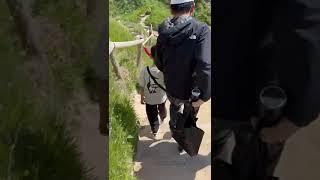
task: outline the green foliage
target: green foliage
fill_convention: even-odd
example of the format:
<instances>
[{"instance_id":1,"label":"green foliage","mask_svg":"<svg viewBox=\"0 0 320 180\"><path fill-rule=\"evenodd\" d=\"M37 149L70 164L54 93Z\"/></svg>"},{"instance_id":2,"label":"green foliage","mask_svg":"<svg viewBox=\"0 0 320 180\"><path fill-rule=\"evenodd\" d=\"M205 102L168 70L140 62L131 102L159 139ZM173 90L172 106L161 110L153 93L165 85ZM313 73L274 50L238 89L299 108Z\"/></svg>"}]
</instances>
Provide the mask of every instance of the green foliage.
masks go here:
<instances>
[{"instance_id":1,"label":"green foliage","mask_svg":"<svg viewBox=\"0 0 320 180\"><path fill-rule=\"evenodd\" d=\"M124 26L122 24L111 18L109 18L109 37L112 41L116 42L123 41L127 41L134 40L134 38L132 34L130 34L129 30Z\"/></svg>"},{"instance_id":2,"label":"green foliage","mask_svg":"<svg viewBox=\"0 0 320 180\"><path fill-rule=\"evenodd\" d=\"M76 53L65 56L65 51L57 52L59 49L52 49L52 54L49 54L50 62L58 61L58 57L65 58L63 62L67 62L71 59L77 59L77 63L70 63L64 66L62 63L53 67L56 80L61 89L51 89L52 94L47 97L37 97L29 78L25 71L21 67L29 58L26 53L20 46L20 41L15 31L14 23L9 14L5 1L0 1L0 60L0 100L0 115L1 119L0 124L0 179L7 179L9 173L13 180L66 180L91 180L88 169L80 159L80 155L73 138L64 124L66 120L61 116L62 110L60 106L64 101L64 97L59 96L59 91L69 92L77 86L85 78L83 75L88 66L87 61L91 51L90 46L86 42L89 36L84 17L81 13L80 9L75 4L76 0L62 1L36 0L35 5L36 9L33 15L48 17L53 23L60 24L63 29L63 33L66 35L64 41L67 47L71 47ZM11 170L7 170L11 161Z\"/></svg>"},{"instance_id":3,"label":"green foliage","mask_svg":"<svg viewBox=\"0 0 320 180\"><path fill-rule=\"evenodd\" d=\"M134 22L138 23L141 19L141 15L147 14L151 15L146 19L146 24L148 25L152 24L155 29L165 18L170 16L169 5L169 1L163 0L130 0L133 4L127 3L127 0L118 0L116 1L114 0L109 3L111 11L112 16L116 17L117 15L121 19L130 22ZM196 5L196 10L195 17L201 21L211 25L211 10L208 6L208 2L199 3L198 1L195 1Z\"/></svg>"},{"instance_id":4,"label":"green foliage","mask_svg":"<svg viewBox=\"0 0 320 180\"><path fill-rule=\"evenodd\" d=\"M148 25L152 24L154 28L157 28L158 24L160 24L166 17L170 16L170 12L169 11L168 6L161 1L155 0L145 0L141 6L128 13L124 13L122 16L122 19L131 22L139 22L141 18L141 15L148 14L149 14L149 16L146 21L147 26Z\"/></svg>"},{"instance_id":5,"label":"green foliage","mask_svg":"<svg viewBox=\"0 0 320 180\"><path fill-rule=\"evenodd\" d=\"M111 75L109 87L110 89L109 117L111 125L111 129L109 145L109 168L109 177L110 180L131 180L135 179L131 174L133 167L133 161L134 151L136 144L138 136L137 137L138 132L137 121L136 117L130 97L127 93L131 94L128 90L124 90L119 87L114 81L114 77Z\"/></svg>"},{"instance_id":6,"label":"green foliage","mask_svg":"<svg viewBox=\"0 0 320 180\"><path fill-rule=\"evenodd\" d=\"M127 75L125 84L116 81L110 66L109 69L109 117L111 125L111 129L109 145L109 168L109 179L114 180L135 180L136 178L132 176L134 151L138 138L138 131L137 118L133 108L132 99L131 95L133 91L137 76L137 69L135 65L136 48L127 48L114 51L114 56L121 66L127 70L129 74ZM109 24L110 39L113 41L124 41L133 40L133 37L130 33L127 28L111 18Z\"/></svg>"},{"instance_id":7,"label":"green foliage","mask_svg":"<svg viewBox=\"0 0 320 180\"><path fill-rule=\"evenodd\" d=\"M196 5L195 18L196 18L201 21L207 23L209 25L211 25L211 10L208 6L208 4L203 2L204 3L199 3L196 1L195 0Z\"/></svg>"},{"instance_id":8,"label":"green foliage","mask_svg":"<svg viewBox=\"0 0 320 180\"><path fill-rule=\"evenodd\" d=\"M118 12L118 13L123 14L127 14L132 12L140 7L144 5L145 0L115 0L108 1L110 2L108 3L111 4L110 9L114 8L115 6Z\"/></svg>"},{"instance_id":9,"label":"green foliage","mask_svg":"<svg viewBox=\"0 0 320 180\"><path fill-rule=\"evenodd\" d=\"M65 125L61 123L57 123L57 119L54 117L44 117L47 119L51 119L54 124L50 124L50 128L43 130L35 130L31 127L22 129L24 130L20 132L19 140L16 146L15 157L15 161L16 165L14 169L15 173L20 177L17 179L30 180L40 180L45 179L49 180L64 179L70 179L89 180L90 178L88 168L84 166L84 163L80 161L80 155L75 140L65 128Z\"/></svg>"},{"instance_id":10,"label":"green foliage","mask_svg":"<svg viewBox=\"0 0 320 180\"><path fill-rule=\"evenodd\" d=\"M170 12L167 5L160 1L154 1L149 3L150 7L150 16L147 18L146 23L148 25L152 24L152 25L156 30L158 26L166 17L170 16Z\"/></svg>"},{"instance_id":11,"label":"green foliage","mask_svg":"<svg viewBox=\"0 0 320 180\"><path fill-rule=\"evenodd\" d=\"M120 49L116 49L114 53L115 56L117 61L119 62L120 66L125 67L125 70L127 70L129 74L126 77L127 88L128 88L133 91L134 87L134 83L131 83L137 80L138 70L136 66L137 51L137 47L129 47L131 48ZM134 38L132 34L130 34L129 30L119 22L116 21L111 18L109 21L109 38L113 41L119 41L117 42L125 41L129 41L134 40Z\"/></svg>"},{"instance_id":12,"label":"green foliage","mask_svg":"<svg viewBox=\"0 0 320 180\"><path fill-rule=\"evenodd\" d=\"M63 42L66 49L57 49L55 48L49 49L49 58L53 65L52 68L54 72L55 79L60 82L58 84L69 94L75 90L82 86L84 79L91 80L90 76L87 72L91 71L89 63L93 51L96 33L90 32L90 23L88 20L84 9L86 2L85 0L71 0L67 1L61 0L35 0L33 11L34 16L42 16L48 18L49 22L56 25L62 29L64 36L60 37ZM90 77L86 77L87 74Z\"/></svg>"},{"instance_id":13,"label":"green foliage","mask_svg":"<svg viewBox=\"0 0 320 180\"><path fill-rule=\"evenodd\" d=\"M0 106L0 115L3 119L0 122L0 179L8 176L7 171L9 165L10 153L11 148L15 143L15 147L11 156L12 169L10 173L13 179L26 180L39 180L46 179L50 180L61 179L74 179L89 180L88 170L80 160L78 150L72 137L56 114L56 109L48 104L48 99L41 99L31 96L31 90L30 81L22 71L16 69L17 63L20 61L18 56L15 57L14 53L9 53L10 61L1 61L1 67L7 68L1 72L0 81L3 86L0 90L1 105Z\"/></svg>"}]
</instances>

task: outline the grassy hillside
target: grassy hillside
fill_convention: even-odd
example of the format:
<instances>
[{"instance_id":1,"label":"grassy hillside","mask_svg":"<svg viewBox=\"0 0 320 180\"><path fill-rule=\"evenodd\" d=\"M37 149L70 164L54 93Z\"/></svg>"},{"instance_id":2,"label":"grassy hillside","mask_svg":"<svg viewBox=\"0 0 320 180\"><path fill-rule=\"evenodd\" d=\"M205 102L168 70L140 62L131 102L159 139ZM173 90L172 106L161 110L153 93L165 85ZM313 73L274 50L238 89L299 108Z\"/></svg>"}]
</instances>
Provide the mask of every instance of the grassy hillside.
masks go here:
<instances>
[{"instance_id":1,"label":"grassy hillside","mask_svg":"<svg viewBox=\"0 0 320 180\"><path fill-rule=\"evenodd\" d=\"M122 72L126 72L124 84L122 81L116 81L116 78L110 67L109 74L110 74L109 85L109 117L111 124L111 130L109 146L109 168L109 179L112 180L132 180L136 178L132 176L134 151L138 138L138 129L137 118L134 111L132 103L132 94L134 90L137 71L135 65L136 47L124 49L115 50L114 55L116 59L120 64L122 68ZM125 41L132 40L133 37L125 26L110 18L109 36L112 41Z\"/></svg>"},{"instance_id":2,"label":"grassy hillside","mask_svg":"<svg viewBox=\"0 0 320 180\"><path fill-rule=\"evenodd\" d=\"M155 29L165 18L170 16L169 6L168 1L164 0L110 0L110 13L112 16L125 21L130 22L138 23L140 21L141 15L147 14L151 15L146 19L146 24L148 25L152 24ZM211 10L206 3L200 3L196 0L196 10L195 17L201 21L205 22L211 26Z\"/></svg>"},{"instance_id":3,"label":"grassy hillside","mask_svg":"<svg viewBox=\"0 0 320 180\"><path fill-rule=\"evenodd\" d=\"M109 115L111 123L111 133L109 151L109 179L114 180L132 180L137 179L132 175L133 167L133 161L134 151L138 138L137 134L138 130L137 118L134 112L132 101L133 97L130 95L134 92L137 82L138 75L140 70L136 66L137 47L131 47L133 48L116 49L113 54L120 65L124 76L124 81L117 80L110 66L109 75L110 79L109 86ZM156 30L158 24L162 22L166 17L170 16L168 1L166 0L110 0L109 3L110 14L109 21L109 38L113 41L129 41L135 39L134 34L147 34L143 28L139 23L143 14L148 14L149 16L145 23L148 25L152 24ZM199 4L197 7L196 17L210 24L211 16L207 6ZM143 54L143 66L152 64L152 60L150 60L144 52ZM153 40L153 45L156 40Z\"/></svg>"},{"instance_id":4,"label":"grassy hillside","mask_svg":"<svg viewBox=\"0 0 320 180\"><path fill-rule=\"evenodd\" d=\"M34 58L27 54L26 50L21 45L21 40L17 34L14 22L7 8L6 1L0 0L0 59L0 100L0 160L0 179L25 180L74 180L91 180L88 169L80 159L80 155L74 139L66 125L69 120L65 115L65 105L72 96L75 90L84 86L85 79L90 76L86 73L89 68L89 59L91 55L91 45L86 42L93 40L87 26L86 15L81 7L86 1L36 0L33 15L47 31L43 41L47 40L49 44L45 44L48 55L50 68L55 76L46 79L55 86L46 87L50 93L42 95L42 91L34 86L31 76L38 76L39 68L32 72L26 71L26 64L36 65Z\"/></svg>"}]
</instances>

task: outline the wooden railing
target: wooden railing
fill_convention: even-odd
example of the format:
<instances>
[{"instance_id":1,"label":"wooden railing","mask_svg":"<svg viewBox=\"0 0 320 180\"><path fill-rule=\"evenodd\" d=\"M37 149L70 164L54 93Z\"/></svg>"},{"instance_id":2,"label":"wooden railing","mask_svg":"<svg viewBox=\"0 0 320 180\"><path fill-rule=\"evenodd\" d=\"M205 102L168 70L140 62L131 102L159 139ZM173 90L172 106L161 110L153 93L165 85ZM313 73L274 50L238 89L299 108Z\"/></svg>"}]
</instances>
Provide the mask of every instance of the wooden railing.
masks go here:
<instances>
[{"instance_id":1,"label":"wooden railing","mask_svg":"<svg viewBox=\"0 0 320 180\"><path fill-rule=\"evenodd\" d=\"M152 27L152 25L150 28L149 35L147 38L143 38L143 36L138 36L136 40L129 41L123 42L115 42L109 41L109 58L116 76L117 78L122 79L124 79L123 78L119 64L116 60L114 54L113 54L115 49L127 48L130 47L137 46L137 53L136 66L139 68L141 64L142 58L143 47L153 36L157 36L153 33Z\"/></svg>"}]
</instances>

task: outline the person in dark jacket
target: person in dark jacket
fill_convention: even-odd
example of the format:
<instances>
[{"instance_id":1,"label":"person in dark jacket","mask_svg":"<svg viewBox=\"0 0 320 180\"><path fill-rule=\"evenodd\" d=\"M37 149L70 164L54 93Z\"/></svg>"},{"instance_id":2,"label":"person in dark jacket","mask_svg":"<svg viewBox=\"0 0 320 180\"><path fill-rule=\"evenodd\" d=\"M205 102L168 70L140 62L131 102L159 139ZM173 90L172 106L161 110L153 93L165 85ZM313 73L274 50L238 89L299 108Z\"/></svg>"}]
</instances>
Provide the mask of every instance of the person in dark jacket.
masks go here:
<instances>
[{"instance_id":1,"label":"person in dark jacket","mask_svg":"<svg viewBox=\"0 0 320 180\"><path fill-rule=\"evenodd\" d=\"M188 101L191 96L192 89L197 88L201 91L199 99L195 102L191 103L195 110L195 117L200 106L211 98L211 35L210 28L205 24L199 22L192 17L195 9L195 5L193 0L171 0L171 12L174 17L166 19L158 28L159 35L156 46L156 65L160 71L164 72L164 80L167 92L168 98L171 103L170 108L170 128L174 127L177 123L177 112L183 113L183 107L188 105ZM190 123L186 123L186 125L190 125Z\"/></svg>"},{"instance_id":2,"label":"person in dark jacket","mask_svg":"<svg viewBox=\"0 0 320 180\"><path fill-rule=\"evenodd\" d=\"M94 56L92 60L92 67L94 68L97 82L97 86L99 98L99 109L100 113L99 128L100 134L105 136L110 134L109 133L109 123L107 115L108 97L108 75L109 77L108 70L107 56L108 50L108 29L107 31L108 26L105 22L101 27L101 32L98 43L97 47L96 47Z\"/></svg>"},{"instance_id":3,"label":"person in dark jacket","mask_svg":"<svg viewBox=\"0 0 320 180\"><path fill-rule=\"evenodd\" d=\"M286 140L292 136L295 132L311 123L318 117L320 110L320 1L295 0L285 1L270 1L266 0L254 1L248 0L242 1L232 0L234 1L216 0L214 7L214 23L213 68L214 86L212 98L214 103L213 116L213 158L232 164L238 173L245 173L248 168L243 160L250 159L250 153L243 153L249 150L244 142L246 130L236 129L243 123L250 122L259 112L258 99L259 93L270 78L270 74L275 75L278 84L285 92L287 96L287 101L278 122L269 127L263 127L259 134L262 141L267 144L268 150L266 155L268 160L265 165L268 176L272 176L279 159Z\"/></svg>"}]
</instances>

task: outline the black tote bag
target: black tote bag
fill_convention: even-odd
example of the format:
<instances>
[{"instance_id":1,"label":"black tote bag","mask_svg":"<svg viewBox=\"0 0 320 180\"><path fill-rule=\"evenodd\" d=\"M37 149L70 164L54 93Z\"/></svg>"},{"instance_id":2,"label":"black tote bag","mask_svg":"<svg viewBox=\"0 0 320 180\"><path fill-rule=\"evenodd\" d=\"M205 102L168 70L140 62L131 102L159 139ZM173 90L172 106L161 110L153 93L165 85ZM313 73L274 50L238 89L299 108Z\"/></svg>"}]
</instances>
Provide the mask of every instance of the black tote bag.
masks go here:
<instances>
[{"instance_id":1,"label":"black tote bag","mask_svg":"<svg viewBox=\"0 0 320 180\"><path fill-rule=\"evenodd\" d=\"M199 151L202 140L204 135L204 131L196 126L194 122L190 124L194 124L189 127L185 127L186 120L187 121L191 121L196 122L198 118L194 118L193 111L192 112L192 107L191 105L186 107L187 109L185 114L180 114L178 113L177 119L177 123L175 128L171 128L172 136L176 141L191 157L197 155Z\"/></svg>"},{"instance_id":2,"label":"black tote bag","mask_svg":"<svg viewBox=\"0 0 320 180\"><path fill-rule=\"evenodd\" d=\"M201 129L195 126L190 126L192 127L184 127L180 129L178 128L171 128L172 136L176 141L191 157L197 155L199 151L202 140L204 135L204 131ZM182 123L180 122L185 122L185 117L184 117L181 115L177 122Z\"/></svg>"},{"instance_id":3,"label":"black tote bag","mask_svg":"<svg viewBox=\"0 0 320 180\"><path fill-rule=\"evenodd\" d=\"M190 156L194 156L198 154L199 149L204 135L204 131L196 126L196 124L197 118L195 118L193 112L194 114L193 108L190 103L190 105L186 106L185 114L182 114L178 113L177 118L177 123L175 127L171 127L172 136L176 141ZM147 67L148 74L149 74L152 79L162 90L166 91L166 89L159 84L153 76L150 71L149 67ZM194 122L192 126L188 127L185 127L185 125L186 121L190 121Z\"/></svg>"}]
</instances>

